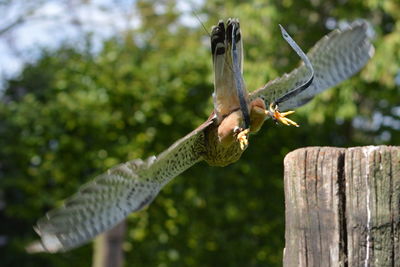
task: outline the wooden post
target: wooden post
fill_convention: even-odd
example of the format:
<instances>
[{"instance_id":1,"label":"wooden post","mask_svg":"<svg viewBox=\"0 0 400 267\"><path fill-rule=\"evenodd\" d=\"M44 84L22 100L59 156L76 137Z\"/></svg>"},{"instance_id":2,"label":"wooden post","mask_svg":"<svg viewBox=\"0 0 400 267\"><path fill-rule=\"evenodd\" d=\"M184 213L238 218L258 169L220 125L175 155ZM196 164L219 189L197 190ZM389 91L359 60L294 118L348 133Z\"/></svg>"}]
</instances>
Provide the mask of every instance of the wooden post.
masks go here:
<instances>
[{"instance_id":1,"label":"wooden post","mask_svg":"<svg viewBox=\"0 0 400 267\"><path fill-rule=\"evenodd\" d=\"M288 154L285 159L285 183L286 229L285 236L286 242L283 262L285 267L304 266L400 266L400 147L376 146L347 148L315 147L299 149Z\"/></svg>"},{"instance_id":2,"label":"wooden post","mask_svg":"<svg viewBox=\"0 0 400 267\"><path fill-rule=\"evenodd\" d=\"M97 237L95 241L94 246L93 262L92 267L123 267L123 253L122 246L125 235L126 222L124 220L112 229L104 233Z\"/></svg>"}]
</instances>

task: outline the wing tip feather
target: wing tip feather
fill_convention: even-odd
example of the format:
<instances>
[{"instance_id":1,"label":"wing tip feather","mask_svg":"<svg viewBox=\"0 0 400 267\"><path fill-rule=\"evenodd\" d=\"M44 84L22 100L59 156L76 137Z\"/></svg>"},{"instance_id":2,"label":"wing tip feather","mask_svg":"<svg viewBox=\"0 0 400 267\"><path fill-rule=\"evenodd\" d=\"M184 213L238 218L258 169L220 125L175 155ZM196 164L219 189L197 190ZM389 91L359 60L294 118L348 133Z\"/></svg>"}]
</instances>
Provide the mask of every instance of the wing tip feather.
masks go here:
<instances>
[{"instance_id":1,"label":"wing tip feather","mask_svg":"<svg viewBox=\"0 0 400 267\"><path fill-rule=\"evenodd\" d=\"M41 237L41 240L38 240L31 243L25 248L28 253L30 254L46 252L49 253L55 253L61 251L63 248L63 244L62 244L57 236L53 234L45 233L41 231L40 231L38 227L34 227L35 232Z\"/></svg>"}]
</instances>

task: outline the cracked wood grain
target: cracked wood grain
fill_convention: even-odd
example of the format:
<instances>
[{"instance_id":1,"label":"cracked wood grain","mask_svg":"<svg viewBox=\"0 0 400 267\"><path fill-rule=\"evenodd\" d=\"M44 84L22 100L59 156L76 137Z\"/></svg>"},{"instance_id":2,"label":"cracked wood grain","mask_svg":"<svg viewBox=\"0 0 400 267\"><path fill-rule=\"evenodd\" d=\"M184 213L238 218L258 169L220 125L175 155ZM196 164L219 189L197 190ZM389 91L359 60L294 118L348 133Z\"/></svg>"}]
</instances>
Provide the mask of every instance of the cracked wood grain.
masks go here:
<instances>
[{"instance_id":1,"label":"cracked wood grain","mask_svg":"<svg viewBox=\"0 0 400 267\"><path fill-rule=\"evenodd\" d=\"M285 201L286 229L285 236L286 242L283 262L285 267L294 266L400 266L400 147L376 146L350 148L314 147L299 149L288 154L285 159Z\"/></svg>"}]
</instances>

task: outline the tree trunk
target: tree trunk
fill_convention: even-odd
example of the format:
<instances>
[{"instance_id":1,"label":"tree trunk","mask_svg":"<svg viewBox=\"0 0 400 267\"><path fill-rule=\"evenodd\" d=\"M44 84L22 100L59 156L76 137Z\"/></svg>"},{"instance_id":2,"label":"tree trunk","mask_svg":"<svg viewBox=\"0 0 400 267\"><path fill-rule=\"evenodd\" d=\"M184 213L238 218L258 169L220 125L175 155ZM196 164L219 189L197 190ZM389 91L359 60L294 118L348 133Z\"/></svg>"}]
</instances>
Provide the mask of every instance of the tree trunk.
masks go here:
<instances>
[{"instance_id":1,"label":"tree trunk","mask_svg":"<svg viewBox=\"0 0 400 267\"><path fill-rule=\"evenodd\" d=\"M112 229L102 234L96 238L94 246L93 264L91 265L94 267L123 267L123 254L122 245L124 240L125 234L126 222L124 220Z\"/></svg>"},{"instance_id":2,"label":"tree trunk","mask_svg":"<svg viewBox=\"0 0 400 267\"><path fill-rule=\"evenodd\" d=\"M285 159L285 175L286 229L285 236L286 242L283 261L285 267L302 266L400 266L400 147L376 146L347 148L315 147L299 149L288 154Z\"/></svg>"}]
</instances>

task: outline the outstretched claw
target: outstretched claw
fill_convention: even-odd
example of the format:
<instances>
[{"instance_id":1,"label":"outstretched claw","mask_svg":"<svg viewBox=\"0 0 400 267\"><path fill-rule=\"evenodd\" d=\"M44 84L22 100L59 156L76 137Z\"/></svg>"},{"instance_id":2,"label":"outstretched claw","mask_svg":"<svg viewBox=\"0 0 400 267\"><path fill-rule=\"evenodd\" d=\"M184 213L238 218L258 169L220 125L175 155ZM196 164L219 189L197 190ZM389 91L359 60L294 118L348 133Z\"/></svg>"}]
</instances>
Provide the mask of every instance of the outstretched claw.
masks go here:
<instances>
[{"instance_id":1,"label":"outstretched claw","mask_svg":"<svg viewBox=\"0 0 400 267\"><path fill-rule=\"evenodd\" d=\"M269 110L265 112L275 120L275 121L280 122L288 126L292 125L298 127L300 126L295 122L285 117L287 116L294 113L296 111L289 111L281 113L279 111L278 105L274 104L276 103L271 103L269 107Z\"/></svg>"},{"instance_id":2,"label":"outstretched claw","mask_svg":"<svg viewBox=\"0 0 400 267\"><path fill-rule=\"evenodd\" d=\"M236 137L238 142L239 142L240 146L240 147L242 151L246 149L248 145L248 136L250 132L250 130L249 128L247 129L238 128L234 130L237 135Z\"/></svg>"}]
</instances>

